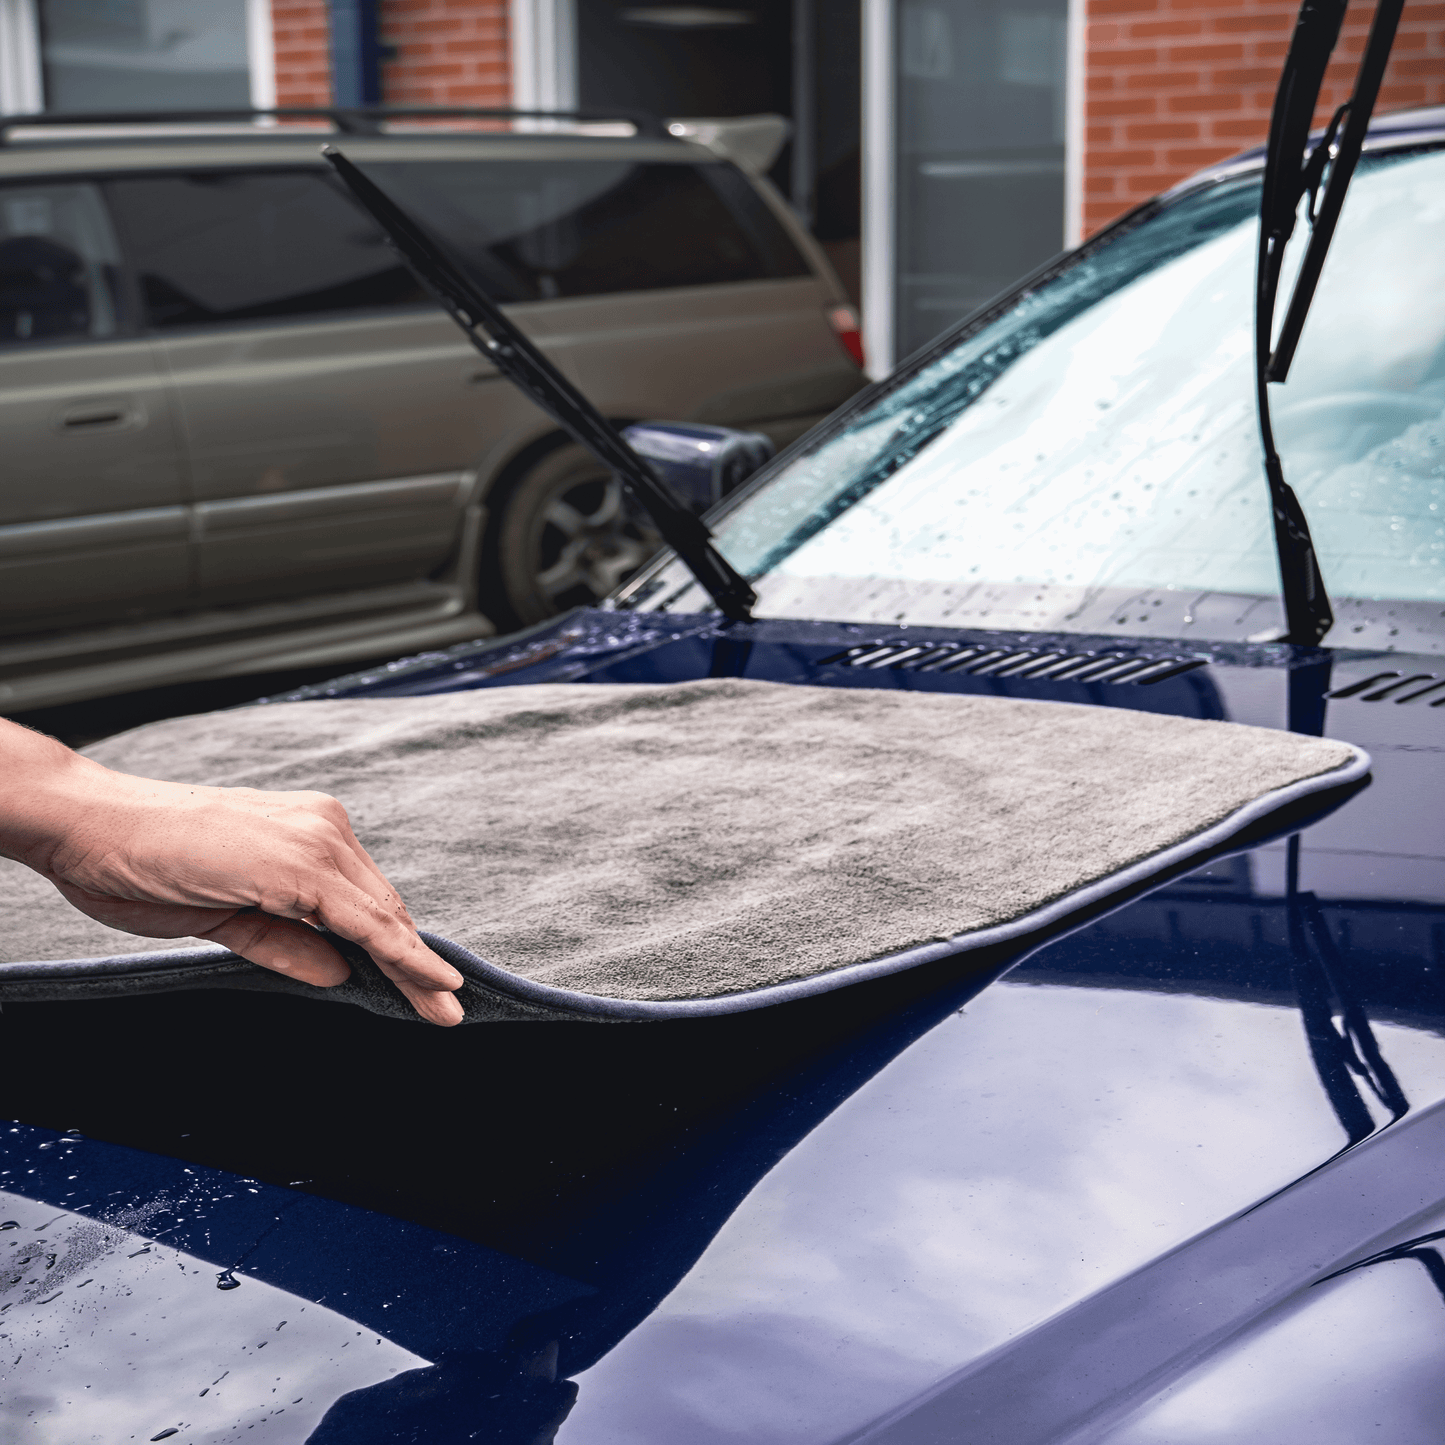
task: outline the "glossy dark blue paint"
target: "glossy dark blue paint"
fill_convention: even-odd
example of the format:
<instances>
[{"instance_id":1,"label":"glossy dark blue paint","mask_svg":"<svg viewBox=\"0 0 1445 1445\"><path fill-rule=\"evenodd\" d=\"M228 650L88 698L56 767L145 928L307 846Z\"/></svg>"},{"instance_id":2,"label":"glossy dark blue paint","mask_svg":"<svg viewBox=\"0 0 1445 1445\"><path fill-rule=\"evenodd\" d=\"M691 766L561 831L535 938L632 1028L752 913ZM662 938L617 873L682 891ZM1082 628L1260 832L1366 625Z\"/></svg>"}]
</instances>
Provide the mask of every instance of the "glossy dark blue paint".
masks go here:
<instances>
[{"instance_id":1,"label":"glossy dark blue paint","mask_svg":"<svg viewBox=\"0 0 1445 1445\"><path fill-rule=\"evenodd\" d=\"M687 1440L994 1439L1019 1393L998 1360L1040 1362L1030 1325L1074 1319L1099 1289L1162 1256L1323 1169L1445 1099L1445 824L1437 799L1445 709L1330 695L1383 668L1432 673L1432 660L1260 645L773 622L726 626L713 618L583 611L506 640L463 646L295 695L381 697L544 682L617 683L740 675L793 684L986 693L1216 718L1346 737L1375 756L1374 784L1292 844L1278 839L1183 879L1043 948L999 980L1002 962L932 969L753 1015L641 1027L504 1025L441 1036L317 1002L221 995L9 1008L3 1017L9 1113L134 1148L91 1145L80 1178L34 1194L82 1211L104 1209L108 1190L155 1193L184 1161L262 1180L285 1229L268 1246L277 1283L311 1299L355 1276L355 1251L314 1247L342 1219L393 1255L354 1315L436 1364L355 1395L324 1427L354 1440L409 1438L425 1424L530 1440L568 1402L549 1387L573 1376L580 1393L555 1438L567 1445ZM1205 665L1152 685L1054 682L828 663L846 648L900 640L1204 659ZM1122 1379L1088 1428L1114 1429L1162 1380ZM428 1229L457 1242L472 1273L426 1268ZM1258 1302L1260 1329L1309 1288L1302 1276ZM1410 1159L1377 1149L1383 1185L1413 1186ZM971 1381L966 1428L931 1381ZM219 1266L245 1232L238 1222L223 1247L186 1246ZM1004 1436L1060 1439L1058 1415Z\"/></svg>"},{"instance_id":2,"label":"glossy dark blue paint","mask_svg":"<svg viewBox=\"0 0 1445 1445\"><path fill-rule=\"evenodd\" d=\"M434 1357L447 1350L494 1349L504 1346L517 1319L592 1292L587 1287L470 1242L397 1219L203 1167L55 1131L13 1125L8 1128L0 1187L65 1210L98 1218L162 1201L146 1218L144 1234L241 1278L260 1280L307 1300L327 1301L356 1321L419 1354ZM454 1301L442 1316L434 1301L445 1294Z\"/></svg>"}]
</instances>

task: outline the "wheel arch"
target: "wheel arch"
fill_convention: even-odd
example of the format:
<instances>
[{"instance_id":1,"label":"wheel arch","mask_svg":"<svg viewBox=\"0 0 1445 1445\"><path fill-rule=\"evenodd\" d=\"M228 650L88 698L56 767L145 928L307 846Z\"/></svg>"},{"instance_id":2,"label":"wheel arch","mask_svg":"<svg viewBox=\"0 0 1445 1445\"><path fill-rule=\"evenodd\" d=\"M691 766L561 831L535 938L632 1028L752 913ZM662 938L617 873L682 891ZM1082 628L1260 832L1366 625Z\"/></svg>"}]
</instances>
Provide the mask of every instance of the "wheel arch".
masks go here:
<instances>
[{"instance_id":1,"label":"wheel arch","mask_svg":"<svg viewBox=\"0 0 1445 1445\"><path fill-rule=\"evenodd\" d=\"M541 424L520 435L515 435L492 447L480 458L474 470L477 480L471 504L486 507L492 497L502 495L549 453L574 442L569 435L554 425ZM641 415L607 417L615 427L621 429L639 420Z\"/></svg>"},{"instance_id":2,"label":"wheel arch","mask_svg":"<svg viewBox=\"0 0 1445 1445\"><path fill-rule=\"evenodd\" d=\"M520 610L506 579L509 571L507 535L513 500L526 491L526 480L551 457L572 447L585 452L572 437L557 427L539 427L523 438L512 437L510 447L495 446L478 471L470 508L477 519L477 539L473 567L478 608L503 632L536 620ZM635 418L613 416L608 419L619 428L630 425Z\"/></svg>"}]
</instances>

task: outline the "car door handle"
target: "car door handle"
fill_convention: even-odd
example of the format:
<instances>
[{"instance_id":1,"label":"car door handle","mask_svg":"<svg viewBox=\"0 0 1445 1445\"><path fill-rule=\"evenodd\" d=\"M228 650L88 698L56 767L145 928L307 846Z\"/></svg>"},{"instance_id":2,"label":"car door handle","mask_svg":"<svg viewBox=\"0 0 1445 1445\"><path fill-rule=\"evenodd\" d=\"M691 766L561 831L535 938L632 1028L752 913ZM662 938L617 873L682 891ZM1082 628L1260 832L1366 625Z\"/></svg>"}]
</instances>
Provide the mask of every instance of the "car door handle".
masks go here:
<instances>
[{"instance_id":1,"label":"car door handle","mask_svg":"<svg viewBox=\"0 0 1445 1445\"><path fill-rule=\"evenodd\" d=\"M65 411L60 418L61 429L69 431L96 431L120 428L139 420L138 411L132 406L123 402L97 402L77 406Z\"/></svg>"}]
</instances>

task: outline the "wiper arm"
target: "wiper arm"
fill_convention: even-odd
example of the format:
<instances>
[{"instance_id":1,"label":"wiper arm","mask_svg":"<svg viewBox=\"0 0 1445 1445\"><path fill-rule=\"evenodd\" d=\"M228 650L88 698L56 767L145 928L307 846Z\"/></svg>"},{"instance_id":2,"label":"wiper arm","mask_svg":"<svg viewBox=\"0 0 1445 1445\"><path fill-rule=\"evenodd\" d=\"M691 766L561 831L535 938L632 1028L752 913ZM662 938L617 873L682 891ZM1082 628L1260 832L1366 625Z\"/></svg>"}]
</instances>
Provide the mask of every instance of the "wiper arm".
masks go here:
<instances>
[{"instance_id":1,"label":"wiper arm","mask_svg":"<svg viewBox=\"0 0 1445 1445\"><path fill-rule=\"evenodd\" d=\"M462 329L474 346L574 439L617 476L634 500L649 513L663 541L678 555L727 618L748 621L757 596L750 585L713 546L708 528L676 498L619 432L514 324L446 251L337 149L327 145L321 151L358 202L369 212L405 263Z\"/></svg>"},{"instance_id":2,"label":"wiper arm","mask_svg":"<svg viewBox=\"0 0 1445 1445\"><path fill-rule=\"evenodd\" d=\"M1309 136L1313 114L1347 6L1347 0L1304 0L1275 98L1263 181L1256 295L1256 383L1260 425L1283 594L1287 641L1308 645L1318 644L1334 621L1304 510L1284 477L1273 434L1267 389L1269 382L1285 382L1366 133L1404 1L1380 0L1352 96L1336 113L1319 144L1310 151ZM1276 345L1272 350L1276 302L1285 247L1294 230L1299 202L1309 191L1311 236ZM1330 172L1321 197L1318 191L1327 164Z\"/></svg>"},{"instance_id":3,"label":"wiper arm","mask_svg":"<svg viewBox=\"0 0 1445 1445\"><path fill-rule=\"evenodd\" d=\"M1339 108L1302 170L1301 183L1291 206L1291 222L1301 194L1308 188L1311 195L1309 243L1269 365L1268 381L1285 382L1339 217L1346 191L1355 171L1396 34L1404 0L1382 0L1375 12L1367 45L1350 99ZM1316 205L1315 197L1327 163L1330 174ZM1309 109L1312 113L1320 82L1316 82Z\"/></svg>"}]
</instances>

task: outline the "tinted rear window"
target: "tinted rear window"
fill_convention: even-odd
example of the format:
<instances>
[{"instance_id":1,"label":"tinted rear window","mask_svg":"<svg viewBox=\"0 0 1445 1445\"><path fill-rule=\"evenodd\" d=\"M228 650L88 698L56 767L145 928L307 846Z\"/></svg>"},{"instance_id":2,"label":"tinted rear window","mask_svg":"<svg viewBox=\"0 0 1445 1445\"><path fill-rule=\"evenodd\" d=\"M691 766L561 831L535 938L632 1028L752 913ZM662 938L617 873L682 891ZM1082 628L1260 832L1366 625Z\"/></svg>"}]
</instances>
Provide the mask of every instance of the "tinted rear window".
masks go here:
<instances>
[{"instance_id":1,"label":"tinted rear window","mask_svg":"<svg viewBox=\"0 0 1445 1445\"><path fill-rule=\"evenodd\" d=\"M427 298L386 245L378 229L325 172L312 171L215 173L124 178L106 183L105 190L140 285L151 325L162 328L416 304Z\"/></svg>"},{"instance_id":2,"label":"tinted rear window","mask_svg":"<svg viewBox=\"0 0 1445 1445\"><path fill-rule=\"evenodd\" d=\"M369 176L460 255L499 299L516 301L696 286L807 275L808 265L781 223L742 174L728 164L694 164L558 161L376 163L366 166Z\"/></svg>"}]
</instances>

